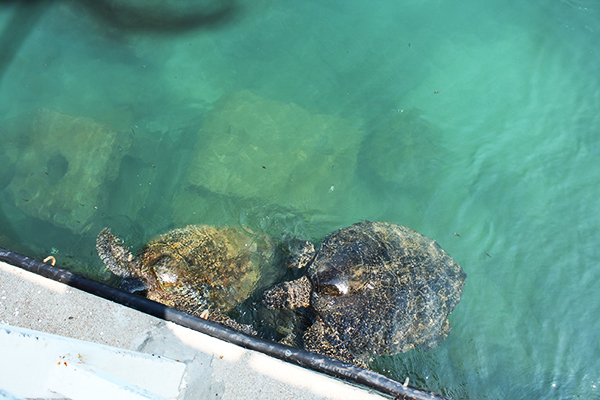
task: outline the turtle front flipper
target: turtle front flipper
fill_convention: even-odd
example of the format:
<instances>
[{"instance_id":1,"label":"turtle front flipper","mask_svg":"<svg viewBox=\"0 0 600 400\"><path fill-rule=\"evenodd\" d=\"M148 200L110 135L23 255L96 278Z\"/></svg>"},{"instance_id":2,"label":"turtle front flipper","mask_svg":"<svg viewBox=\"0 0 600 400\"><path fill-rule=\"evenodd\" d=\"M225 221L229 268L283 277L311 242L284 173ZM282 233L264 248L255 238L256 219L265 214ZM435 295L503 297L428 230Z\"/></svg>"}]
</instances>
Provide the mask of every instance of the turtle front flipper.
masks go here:
<instances>
[{"instance_id":1,"label":"turtle front flipper","mask_svg":"<svg viewBox=\"0 0 600 400\"><path fill-rule=\"evenodd\" d=\"M291 309L302 307L310 307L310 302L311 286L310 282L306 276L305 276L294 281L281 283L266 292L263 296L263 303L267 308L272 309L284 308Z\"/></svg>"},{"instance_id":2,"label":"turtle front flipper","mask_svg":"<svg viewBox=\"0 0 600 400\"><path fill-rule=\"evenodd\" d=\"M250 325L240 323L236 321L224 314L217 311L213 311L205 310L204 312L196 316L215 322L219 323L235 330L246 334L255 336L259 333Z\"/></svg>"},{"instance_id":3,"label":"turtle front flipper","mask_svg":"<svg viewBox=\"0 0 600 400\"><path fill-rule=\"evenodd\" d=\"M336 358L344 362L353 364L363 368L367 368L369 360L356 357L347 347L347 344L340 337L338 332L325 326L322 320L319 319L310 327L306 331L303 337L304 345L304 349L312 352Z\"/></svg>"},{"instance_id":4,"label":"turtle front flipper","mask_svg":"<svg viewBox=\"0 0 600 400\"><path fill-rule=\"evenodd\" d=\"M147 282L141 279L124 279L122 283L120 284L119 288L130 293L142 292L148 290L149 286Z\"/></svg>"},{"instance_id":5,"label":"turtle front flipper","mask_svg":"<svg viewBox=\"0 0 600 400\"><path fill-rule=\"evenodd\" d=\"M293 237L286 237L280 245L280 249L286 257L286 266L291 269L302 269L309 265L314 258L316 253L313 243L307 240L304 240Z\"/></svg>"},{"instance_id":6,"label":"turtle front flipper","mask_svg":"<svg viewBox=\"0 0 600 400\"><path fill-rule=\"evenodd\" d=\"M105 228L99 233L96 243L97 252L101 260L111 272L120 277L126 279L140 279L140 277L136 271L138 262L129 250L125 247L120 239L113 235L111 233L109 228Z\"/></svg>"}]
</instances>

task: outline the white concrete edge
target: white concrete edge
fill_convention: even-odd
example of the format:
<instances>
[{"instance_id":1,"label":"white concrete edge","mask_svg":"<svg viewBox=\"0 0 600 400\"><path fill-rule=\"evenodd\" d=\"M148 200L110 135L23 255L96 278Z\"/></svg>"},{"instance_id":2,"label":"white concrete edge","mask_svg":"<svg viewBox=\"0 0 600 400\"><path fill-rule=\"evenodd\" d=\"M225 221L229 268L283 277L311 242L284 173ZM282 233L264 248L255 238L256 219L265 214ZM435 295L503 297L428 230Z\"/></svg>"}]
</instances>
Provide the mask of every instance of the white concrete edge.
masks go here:
<instances>
[{"instance_id":1,"label":"white concrete edge","mask_svg":"<svg viewBox=\"0 0 600 400\"><path fill-rule=\"evenodd\" d=\"M0 388L16 396L28 398L39 398L68 397L74 399L154 399L176 399L179 394L179 389L186 366L182 363L163 357L126 350L32 330L4 325L0 325L0 347L2 351L0 366Z\"/></svg>"}]
</instances>

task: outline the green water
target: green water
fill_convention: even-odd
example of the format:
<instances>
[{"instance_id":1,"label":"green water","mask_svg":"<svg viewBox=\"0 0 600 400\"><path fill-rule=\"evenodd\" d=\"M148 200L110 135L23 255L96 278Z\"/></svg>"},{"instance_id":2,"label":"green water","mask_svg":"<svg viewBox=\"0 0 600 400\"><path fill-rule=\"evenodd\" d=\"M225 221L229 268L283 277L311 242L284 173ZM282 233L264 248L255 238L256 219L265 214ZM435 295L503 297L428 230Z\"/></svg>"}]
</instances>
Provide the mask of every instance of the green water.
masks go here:
<instances>
[{"instance_id":1,"label":"green water","mask_svg":"<svg viewBox=\"0 0 600 400\"><path fill-rule=\"evenodd\" d=\"M373 1L313 1L291 2L262 0L170 7L168 2L151 3L176 22L146 24L137 2L125 12L122 4L107 2L116 13L82 4L42 3L33 8L13 3L1 5L2 55L0 70L0 245L38 258L54 253L60 265L101 280L111 281L94 252L95 235L106 225L136 248L155 234L187 224L244 225L276 236L286 232L318 241L331 231L365 219L404 224L438 241L469 274L462 299L451 317L452 335L436 349L377 359L372 368L395 379L456 398L499 398L600 399L600 296L596 285L600 277L600 79L600 2L593 0L518 2ZM202 14L199 24L177 23L179 17ZM74 168L84 172L68 181Z\"/></svg>"}]
</instances>

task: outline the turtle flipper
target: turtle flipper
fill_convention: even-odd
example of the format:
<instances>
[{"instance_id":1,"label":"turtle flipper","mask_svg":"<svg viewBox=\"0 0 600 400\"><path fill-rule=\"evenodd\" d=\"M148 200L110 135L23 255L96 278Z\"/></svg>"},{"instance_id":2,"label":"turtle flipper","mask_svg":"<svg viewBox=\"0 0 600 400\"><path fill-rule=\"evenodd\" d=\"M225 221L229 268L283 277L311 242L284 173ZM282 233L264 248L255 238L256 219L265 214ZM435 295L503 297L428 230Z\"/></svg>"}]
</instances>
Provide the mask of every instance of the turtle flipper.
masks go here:
<instances>
[{"instance_id":1,"label":"turtle flipper","mask_svg":"<svg viewBox=\"0 0 600 400\"><path fill-rule=\"evenodd\" d=\"M126 291L130 293L141 292L145 290L148 290L149 286L147 282L143 280L139 279L124 279L119 288L122 290Z\"/></svg>"},{"instance_id":2,"label":"turtle flipper","mask_svg":"<svg viewBox=\"0 0 600 400\"><path fill-rule=\"evenodd\" d=\"M367 368L369 360L356 357L347 347L347 345L339 336L338 332L334 330L326 328L322 320L317 320L312 326L307 329L303 337L304 345L304 349L324 355L336 358L344 362L353 364L363 368Z\"/></svg>"},{"instance_id":3,"label":"turtle flipper","mask_svg":"<svg viewBox=\"0 0 600 400\"><path fill-rule=\"evenodd\" d=\"M207 311L198 316L202 318L207 319L211 321L219 323L240 332L244 333L248 335L257 335L257 331L250 325L244 324L239 323L226 315L217 311L213 311L205 310Z\"/></svg>"},{"instance_id":4,"label":"turtle flipper","mask_svg":"<svg viewBox=\"0 0 600 400\"><path fill-rule=\"evenodd\" d=\"M135 271L135 263L137 262L132 254L122 243L116 236L112 235L109 228L105 228L99 233L96 243L96 247L99 257L109 270L118 276L127 279L139 279L138 275Z\"/></svg>"},{"instance_id":5,"label":"turtle flipper","mask_svg":"<svg viewBox=\"0 0 600 400\"><path fill-rule=\"evenodd\" d=\"M302 307L310 307L310 302L311 286L310 282L306 276L305 276L294 281L282 283L265 292L263 299L263 304L270 309L285 308L292 309Z\"/></svg>"},{"instance_id":6,"label":"turtle flipper","mask_svg":"<svg viewBox=\"0 0 600 400\"><path fill-rule=\"evenodd\" d=\"M314 244L309 241L291 237L293 238L285 238L281 243L280 247L287 259L286 264L287 267L293 269L300 269L304 268L310 264L314 258L316 253L315 251Z\"/></svg>"}]
</instances>

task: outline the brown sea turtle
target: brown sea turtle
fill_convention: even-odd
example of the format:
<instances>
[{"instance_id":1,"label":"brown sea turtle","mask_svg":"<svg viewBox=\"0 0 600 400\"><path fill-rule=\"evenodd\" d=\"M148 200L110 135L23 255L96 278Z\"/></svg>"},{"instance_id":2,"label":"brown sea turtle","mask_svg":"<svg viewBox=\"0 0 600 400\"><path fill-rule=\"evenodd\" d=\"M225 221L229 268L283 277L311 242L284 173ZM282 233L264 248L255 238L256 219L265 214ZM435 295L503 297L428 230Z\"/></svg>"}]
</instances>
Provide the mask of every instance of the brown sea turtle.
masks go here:
<instances>
[{"instance_id":1,"label":"brown sea turtle","mask_svg":"<svg viewBox=\"0 0 600 400\"><path fill-rule=\"evenodd\" d=\"M461 267L434 241L408 228L394 224L366 221L333 232L325 238L303 277L294 281L281 283L265 293L264 302L268 308L287 308L308 307L314 311L316 321L303 333L302 344L305 349L364 366L368 363L373 355L391 355L407 351L417 346L428 348L435 346L449 334L450 326L447 318L460 299L466 276Z\"/></svg>"},{"instance_id":2,"label":"brown sea turtle","mask_svg":"<svg viewBox=\"0 0 600 400\"><path fill-rule=\"evenodd\" d=\"M219 228L205 225L191 225L183 228L170 231L157 237L146 245L134 256L108 228L101 231L96 242L97 252L104 263L114 274L125 279L121 287L132 292L145 290L149 299L153 300L198 316L222 323L245 333L256 333L251 326L240 324L228 317L226 313L248 298L257 287L266 287L270 282L262 280L264 268L274 262L278 246L273 239L265 235L260 235L240 227Z\"/></svg>"}]
</instances>

